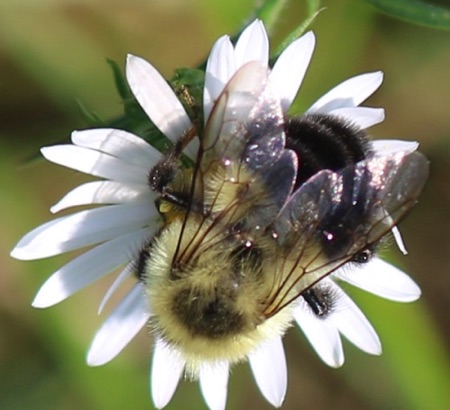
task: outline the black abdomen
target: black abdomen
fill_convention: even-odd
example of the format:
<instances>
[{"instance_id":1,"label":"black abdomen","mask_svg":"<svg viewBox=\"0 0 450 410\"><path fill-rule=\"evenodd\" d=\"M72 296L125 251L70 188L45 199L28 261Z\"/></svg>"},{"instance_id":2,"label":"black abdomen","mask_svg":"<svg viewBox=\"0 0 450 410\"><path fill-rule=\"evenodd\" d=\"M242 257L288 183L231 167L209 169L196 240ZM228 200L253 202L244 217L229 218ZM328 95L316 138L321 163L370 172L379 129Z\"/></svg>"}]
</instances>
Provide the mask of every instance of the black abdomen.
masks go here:
<instances>
[{"instance_id":1,"label":"black abdomen","mask_svg":"<svg viewBox=\"0 0 450 410\"><path fill-rule=\"evenodd\" d=\"M286 148L293 150L299 158L299 166L295 189L296 189L317 172L326 169L337 171L348 165L358 162L366 158L369 152L369 139L364 131L335 116L323 114L308 114L303 116L290 118L285 122Z\"/></svg>"}]
</instances>

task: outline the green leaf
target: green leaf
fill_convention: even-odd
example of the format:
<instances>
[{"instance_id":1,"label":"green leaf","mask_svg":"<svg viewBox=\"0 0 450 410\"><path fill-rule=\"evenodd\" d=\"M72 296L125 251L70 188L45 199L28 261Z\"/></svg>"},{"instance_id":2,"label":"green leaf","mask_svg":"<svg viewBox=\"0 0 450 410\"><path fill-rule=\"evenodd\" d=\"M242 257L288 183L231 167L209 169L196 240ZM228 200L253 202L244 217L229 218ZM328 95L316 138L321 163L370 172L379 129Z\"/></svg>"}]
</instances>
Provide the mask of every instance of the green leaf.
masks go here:
<instances>
[{"instance_id":1,"label":"green leaf","mask_svg":"<svg viewBox=\"0 0 450 410\"><path fill-rule=\"evenodd\" d=\"M185 68L180 68L175 70L175 74L170 81L170 83L175 92L182 103L188 115L193 123L197 125L197 127L201 127L203 123L203 99L204 77L204 70Z\"/></svg>"},{"instance_id":2,"label":"green leaf","mask_svg":"<svg viewBox=\"0 0 450 410\"><path fill-rule=\"evenodd\" d=\"M286 6L287 0L267 0L262 3L260 8L256 12L256 16L263 21L267 31L270 33L274 26L280 19L280 15L285 6Z\"/></svg>"},{"instance_id":3,"label":"green leaf","mask_svg":"<svg viewBox=\"0 0 450 410\"><path fill-rule=\"evenodd\" d=\"M421 0L365 0L381 11L393 17L410 22L415 24L427 26L440 29L450 29L450 8L447 6L442 6Z\"/></svg>"},{"instance_id":4,"label":"green leaf","mask_svg":"<svg viewBox=\"0 0 450 410\"><path fill-rule=\"evenodd\" d=\"M307 4L308 15L305 20L292 30L285 38L277 48L271 55L270 60L271 67L277 59L284 50L294 41L301 36L312 23L323 9L320 9L320 0L310 0Z\"/></svg>"},{"instance_id":5,"label":"green leaf","mask_svg":"<svg viewBox=\"0 0 450 410\"><path fill-rule=\"evenodd\" d=\"M80 111L81 116L88 126L93 127L101 127L105 125L105 122L94 112L88 109L81 101L77 100L76 101L77 105Z\"/></svg>"},{"instance_id":6,"label":"green leaf","mask_svg":"<svg viewBox=\"0 0 450 410\"><path fill-rule=\"evenodd\" d=\"M321 0L307 0L307 5L306 3L308 17L309 16L311 16L315 14L319 9Z\"/></svg>"},{"instance_id":7,"label":"green leaf","mask_svg":"<svg viewBox=\"0 0 450 410\"><path fill-rule=\"evenodd\" d=\"M122 70L117 63L113 60L107 58L107 62L113 72L114 81L119 94L123 100L130 98L132 94L125 77L123 74Z\"/></svg>"}]
</instances>

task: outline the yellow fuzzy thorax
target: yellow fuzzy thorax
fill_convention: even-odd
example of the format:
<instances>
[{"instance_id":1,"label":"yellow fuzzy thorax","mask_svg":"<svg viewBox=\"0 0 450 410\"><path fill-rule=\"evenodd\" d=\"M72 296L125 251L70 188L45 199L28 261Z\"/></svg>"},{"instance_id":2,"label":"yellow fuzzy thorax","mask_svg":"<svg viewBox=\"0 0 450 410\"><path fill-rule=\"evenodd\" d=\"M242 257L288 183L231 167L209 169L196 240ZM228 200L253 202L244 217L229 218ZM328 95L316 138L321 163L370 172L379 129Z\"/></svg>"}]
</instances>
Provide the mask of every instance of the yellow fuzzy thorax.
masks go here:
<instances>
[{"instance_id":1,"label":"yellow fuzzy thorax","mask_svg":"<svg viewBox=\"0 0 450 410\"><path fill-rule=\"evenodd\" d=\"M286 308L269 318L263 316L266 301L272 290L275 281L265 272L252 272L250 261L247 267L247 272L235 279L233 261L220 245L211 245L209 238L222 234L207 226L200 229L203 240L194 256L196 262L183 267L173 267L172 263L180 236L183 228L183 239L180 244L178 252L187 250L192 239L198 236L198 224L193 221L184 226L181 220L172 223L162 231L152 247L152 255L146 267L147 276L146 281L153 317L151 324L153 332L160 335L164 340L181 353L185 360L187 373L195 377L201 362L206 361L212 362L226 360L232 363L241 361L263 341L284 334L292 319L290 308ZM184 317L186 310L193 309L192 314L196 312L195 305L200 313L207 309L211 300L221 300L226 308L222 318L224 322L219 324L218 334L212 334L208 329L208 323L195 325L195 318L190 316Z\"/></svg>"},{"instance_id":2,"label":"yellow fuzzy thorax","mask_svg":"<svg viewBox=\"0 0 450 410\"><path fill-rule=\"evenodd\" d=\"M279 252L275 239L261 227L270 222L270 215L274 215L273 209L277 206L272 196L265 191L263 181L241 164L219 160L206 161L208 167L196 169L196 174L190 170L181 170L165 188L172 197L162 197L158 206L164 220L163 227L152 242L145 268L145 279L152 312L151 330L181 354L185 361L187 374L196 378L200 364L205 361L211 362L224 361L235 363L243 360L263 342L284 334L292 320L291 306L280 309L282 299L291 297L295 292L295 285L285 278L284 272L290 273L290 262L286 263L283 252ZM188 203L170 200L173 196L177 198L190 198ZM284 286L282 293L276 292Z\"/></svg>"}]
</instances>

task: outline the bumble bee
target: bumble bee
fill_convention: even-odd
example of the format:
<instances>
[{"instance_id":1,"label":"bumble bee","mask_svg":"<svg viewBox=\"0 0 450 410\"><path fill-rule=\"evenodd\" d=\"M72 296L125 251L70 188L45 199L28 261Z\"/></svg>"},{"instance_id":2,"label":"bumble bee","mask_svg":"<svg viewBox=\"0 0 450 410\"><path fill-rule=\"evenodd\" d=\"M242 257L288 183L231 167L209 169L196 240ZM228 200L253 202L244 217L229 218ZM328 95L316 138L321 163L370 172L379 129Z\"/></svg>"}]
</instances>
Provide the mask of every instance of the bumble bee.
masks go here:
<instances>
[{"instance_id":1,"label":"bumble bee","mask_svg":"<svg viewBox=\"0 0 450 410\"><path fill-rule=\"evenodd\" d=\"M226 360L233 363L243 360L262 340L284 333L291 323L291 308L301 296L318 316L330 309L330 295L314 286L323 278L350 261L361 261L406 213L414 205L428 175L428 163L421 154L401 152L389 155L371 155L366 134L328 116L309 116L285 120L278 100L269 87L268 68L252 61L239 69L229 82L215 104L203 131L197 136L195 130L188 131L149 173L149 186L160 195L156 204L162 219L161 228L140 253L136 266L137 276L146 284L152 315L150 326L163 340L183 355L188 373L195 377L201 362ZM193 167L186 167L181 160L183 148L198 137L199 146ZM321 137L331 154L324 154L314 145ZM342 136L333 139L340 129Z\"/></svg>"}]
</instances>

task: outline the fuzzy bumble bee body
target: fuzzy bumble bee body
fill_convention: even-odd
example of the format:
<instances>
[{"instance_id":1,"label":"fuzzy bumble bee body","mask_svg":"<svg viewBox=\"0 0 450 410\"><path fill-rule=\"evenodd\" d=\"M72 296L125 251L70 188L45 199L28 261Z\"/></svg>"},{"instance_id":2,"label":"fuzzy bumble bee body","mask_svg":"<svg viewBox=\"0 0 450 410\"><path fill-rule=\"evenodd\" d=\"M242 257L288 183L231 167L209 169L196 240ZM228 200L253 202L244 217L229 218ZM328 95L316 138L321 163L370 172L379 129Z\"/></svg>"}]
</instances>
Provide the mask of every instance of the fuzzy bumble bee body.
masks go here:
<instances>
[{"instance_id":1,"label":"fuzzy bumble bee body","mask_svg":"<svg viewBox=\"0 0 450 410\"><path fill-rule=\"evenodd\" d=\"M153 333L182 357L187 376L197 378L202 363L227 362L231 364L244 360L265 342L283 335L293 320L293 312L299 300L305 302L315 317L326 318L335 308L334 293L321 279L347 264L364 264L370 259L379 242L400 220L415 203L428 174L427 160L418 153L402 152L381 156L372 151L364 132L330 115L314 114L284 121L280 103L267 89L268 69L254 62L243 66L229 82L214 106L199 142L197 154L191 167L182 164L181 152L195 135L195 130L186 134L149 173L149 186L159 195L155 204L163 220L161 227L140 254L135 273L146 285L151 313L150 326Z\"/></svg>"},{"instance_id":2,"label":"fuzzy bumble bee body","mask_svg":"<svg viewBox=\"0 0 450 410\"><path fill-rule=\"evenodd\" d=\"M195 372L196 363L202 360L228 360L232 362L243 360L256 345L268 337L284 333L292 317L288 311L268 319L264 315L273 284L262 270L260 255L242 255L242 248L238 240L228 240L207 250L199 251L197 257L187 262L186 266L174 266L169 270L167 261L172 259L183 224L179 220L164 230L152 248L153 257L149 260L145 270L149 273L146 279L154 319L152 323L153 330L184 355L188 364ZM195 225L183 227L186 231L199 229ZM222 234L213 230L210 235Z\"/></svg>"},{"instance_id":3,"label":"fuzzy bumble bee body","mask_svg":"<svg viewBox=\"0 0 450 410\"><path fill-rule=\"evenodd\" d=\"M163 199L158 204L165 223L159 234L150 245L150 256L145 263L145 280L153 315L151 323L152 330L184 355L189 373L195 375L199 363L204 360L237 362L243 360L261 341L284 333L292 318L289 308L269 319L265 314L270 302L276 280L273 274L278 256L273 238L258 227L249 228L253 209L269 209L273 206L270 197L262 194L260 183L243 168L222 162L216 164L196 185L197 189L201 185L201 194L194 192L188 209ZM187 187L191 187L192 173L180 171L166 189L177 197L188 197Z\"/></svg>"}]
</instances>

